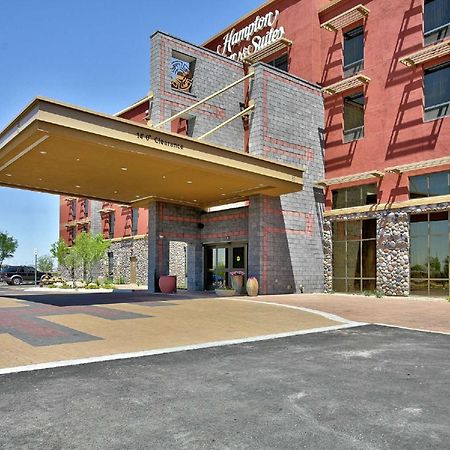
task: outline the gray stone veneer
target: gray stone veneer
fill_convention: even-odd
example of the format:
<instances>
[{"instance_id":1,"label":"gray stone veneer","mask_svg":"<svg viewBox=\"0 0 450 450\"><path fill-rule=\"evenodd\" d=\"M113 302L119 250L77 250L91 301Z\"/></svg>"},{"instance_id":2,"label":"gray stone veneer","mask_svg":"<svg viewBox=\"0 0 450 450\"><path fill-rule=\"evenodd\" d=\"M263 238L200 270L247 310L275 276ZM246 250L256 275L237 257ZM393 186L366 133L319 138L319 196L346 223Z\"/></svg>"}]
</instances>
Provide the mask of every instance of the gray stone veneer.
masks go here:
<instances>
[{"instance_id":1,"label":"gray stone veneer","mask_svg":"<svg viewBox=\"0 0 450 450\"><path fill-rule=\"evenodd\" d=\"M262 293L311 292L323 292L323 274L322 225L323 218L324 198L322 190L315 187L315 183L324 176L323 153L323 99L318 86L262 63L254 64L255 76L251 83L250 98L255 101L256 107L250 121L250 153L304 169L303 187L301 191L276 198L264 197L250 199L249 235L249 274L254 274L262 281Z\"/></svg>"},{"instance_id":2,"label":"gray stone veneer","mask_svg":"<svg viewBox=\"0 0 450 450\"><path fill-rule=\"evenodd\" d=\"M108 252L113 252L113 281L117 282L121 279L126 283L130 283L130 259L135 256L136 260L136 282L141 285L147 285L148 259L148 255L147 250L148 246L147 237L146 237L130 238L125 238L112 242ZM109 275L109 270L108 255L102 261L102 267L101 271L103 276L108 277Z\"/></svg>"}]
</instances>

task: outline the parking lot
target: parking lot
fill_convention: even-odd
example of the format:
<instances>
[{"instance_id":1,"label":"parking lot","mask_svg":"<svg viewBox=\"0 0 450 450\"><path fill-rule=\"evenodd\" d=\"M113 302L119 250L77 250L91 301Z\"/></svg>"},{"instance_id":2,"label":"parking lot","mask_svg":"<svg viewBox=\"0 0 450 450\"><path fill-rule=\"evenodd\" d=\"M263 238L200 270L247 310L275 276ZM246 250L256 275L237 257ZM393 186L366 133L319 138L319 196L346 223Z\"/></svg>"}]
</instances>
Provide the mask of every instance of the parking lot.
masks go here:
<instances>
[{"instance_id":1,"label":"parking lot","mask_svg":"<svg viewBox=\"0 0 450 450\"><path fill-rule=\"evenodd\" d=\"M206 294L151 295L146 292L116 292L108 294L65 294L28 291L28 287L3 287L0 295L0 448L170 448L228 448L447 449L450 438L448 387L450 367L450 306L447 302L331 295L264 296L222 299ZM371 325L366 323L382 322L397 327L412 325L444 333L422 332L388 326Z\"/></svg>"},{"instance_id":2,"label":"parking lot","mask_svg":"<svg viewBox=\"0 0 450 450\"><path fill-rule=\"evenodd\" d=\"M29 448L181 448L186 449L215 448L402 449L447 449L450 438L448 387L450 371L450 336L373 326L350 329L141 358L6 375L0 377L0 412L0 447L4 449Z\"/></svg>"}]
</instances>

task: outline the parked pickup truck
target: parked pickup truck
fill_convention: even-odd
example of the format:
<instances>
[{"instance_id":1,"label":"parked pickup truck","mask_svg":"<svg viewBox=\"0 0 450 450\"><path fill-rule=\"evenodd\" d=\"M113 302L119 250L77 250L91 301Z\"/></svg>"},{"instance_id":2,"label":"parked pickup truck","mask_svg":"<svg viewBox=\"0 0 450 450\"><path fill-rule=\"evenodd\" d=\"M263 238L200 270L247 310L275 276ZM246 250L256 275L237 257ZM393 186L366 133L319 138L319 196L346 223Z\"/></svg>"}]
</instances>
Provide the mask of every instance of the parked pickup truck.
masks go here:
<instances>
[{"instance_id":1,"label":"parked pickup truck","mask_svg":"<svg viewBox=\"0 0 450 450\"><path fill-rule=\"evenodd\" d=\"M35 278L35 271L34 267L28 266L6 266L1 269L0 274L0 280L10 285L15 285L17 286L25 282L34 282ZM37 271L37 282L46 274L43 272Z\"/></svg>"}]
</instances>

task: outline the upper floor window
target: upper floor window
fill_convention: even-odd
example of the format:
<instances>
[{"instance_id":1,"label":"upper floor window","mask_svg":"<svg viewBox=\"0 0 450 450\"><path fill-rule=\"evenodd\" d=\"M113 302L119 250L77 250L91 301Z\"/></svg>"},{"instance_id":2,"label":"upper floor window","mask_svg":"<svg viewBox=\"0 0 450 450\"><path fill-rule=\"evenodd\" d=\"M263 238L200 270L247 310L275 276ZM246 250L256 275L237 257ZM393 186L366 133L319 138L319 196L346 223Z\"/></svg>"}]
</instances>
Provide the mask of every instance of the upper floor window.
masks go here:
<instances>
[{"instance_id":1,"label":"upper floor window","mask_svg":"<svg viewBox=\"0 0 450 450\"><path fill-rule=\"evenodd\" d=\"M183 54L172 50L171 71L171 87L176 90L184 92L190 92L193 84L195 65L195 58Z\"/></svg>"},{"instance_id":2,"label":"upper floor window","mask_svg":"<svg viewBox=\"0 0 450 450\"><path fill-rule=\"evenodd\" d=\"M112 239L114 238L115 224L115 214L114 212L110 212L109 215L109 238Z\"/></svg>"},{"instance_id":3,"label":"upper floor window","mask_svg":"<svg viewBox=\"0 0 450 450\"><path fill-rule=\"evenodd\" d=\"M445 116L450 114L450 62L424 70L424 84L425 106L425 120L430 120Z\"/></svg>"},{"instance_id":4,"label":"upper floor window","mask_svg":"<svg viewBox=\"0 0 450 450\"><path fill-rule=\"evenodd\" d=\"M364 93L359 93L344 98L344 134L343 139L344 143L360 139L364 137L364 112L365 98Z\"/></svg>"},{"instance_id":5,"label":"upper floor window","mask_svg":"<svg viewBox=\"0 0 450 450\"><path fill-rule=\"evenodd\" d=\"M450 35L450 4L449 0L425 0L424 5L424 40L425 44L429 44L445 38Z\"/></svg>"},{"instance_id":6,"label":"upper floor window","mask_svg":"<svg viewBox=\"0 0 450 450\"><path fill-rule=\"evenodd\" d=\"M364 63L364 29L362 25L349 31L344 34L344 76L350 76L362 70Z\"/></svg>"},{"instance_id":7,"label":"upper floor window","mask_svg":"<svg viewBox=\"0 0 450 450\"><path fill-rule=\"evenodd\" d=\"M84 199L83 203L83 207L84 217L87 217L89 214L89 201L88 199Z\"/></svg>"},{"instance_id":8,"label":"upper floor window","mask_svg":"<svg viewBox=\"0 0 450 450\"><path fill-rule=\"evenodd\" d=\"M340 189L332 191L332 208L336 209L374 204L377 204L377 184L368 184L353 187Z\"/></svg>"},{"instance_id":9,"label":"upper floor window","mask_svg":"<svg viewBox=\"0 0 450 450\"><path fill-rule=\"evenodd\" d=\"M288 54L286 53L282 55L267 63L267 64L280 70L288 72Z\"/></svg>"},{"instance_id":10,"label":"upper floor window","mask_svg":"<svg viewBox=\"0 0 450 450\"><path fill-rule=\"evenodd\" d=\"M69 245L73 245L75 241L76 235L76 231L75 227L71 227L69 230Z\"/></svg>"},{"instance_id":11,"label":"upper floor window","mask_svg":"<svg viewBox=\"0 0 450 450\"><path fill-rule=\"evenodd\" d=\"M132 215L131 228L132 234L133 236L137 234L138 232L138 225L139 209L137 208L132 208Z\"/></svg>"},{"instance_id":12,"label":"upper floor window","mask_svg":"<svg viewBox=\"0 0 450 450\"><path fill-rule=\"evenodd\" d=\"M71 200L70 205L70 210L71 220L75 220L76 218L76 200L74 199L75 200Z\"/></svg>"},{"instance_id":13,"label":"upper floor window","mask_svg":"<svg viewBox=\"0 0 450 450\"><path fill-rule=\"evenodd\" d=\"M409 194L411 199L450 194L449 184L449 176L450 172L438 172L434 173L409 177Z\"/></svg>"}]
</instances>

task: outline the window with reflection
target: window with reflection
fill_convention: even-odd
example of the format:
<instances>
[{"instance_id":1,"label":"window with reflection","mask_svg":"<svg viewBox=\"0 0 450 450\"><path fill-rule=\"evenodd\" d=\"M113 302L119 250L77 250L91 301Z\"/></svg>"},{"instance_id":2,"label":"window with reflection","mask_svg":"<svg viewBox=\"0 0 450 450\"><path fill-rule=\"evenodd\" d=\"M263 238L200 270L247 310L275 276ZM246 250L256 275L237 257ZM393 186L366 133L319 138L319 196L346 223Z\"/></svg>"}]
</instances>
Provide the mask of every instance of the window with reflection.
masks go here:
<instances>
[{"instance_id":1,"label":"window with reflection","mask_svg":"<svg viewBox=\"0 0 450 450\"><path fill-rule=\"evenodd\" d=\"M440 212L428 214L411 215L410 224L410 290L412 295L437 296L442 296L447 297L449 294L449 221L448 212Z\"/></svg>"},{"instance_id":2,"label":"window with reflection","mask_svg":"<svg viewBox=\"0 0 450 450\"><path fill-rule=\"evenodd\" d=\"M333 280L333 290L337 292L346 292L351 293L355 292L372 291L376 290L376 219L370 219L369 220L338 222L334 222L332 228L333 252L332 258Z\"/></svg>"},{"instance_id":3,"label":"window with reflection","mask_svg":"<svg viewBox=\"0 0 450 450\"><path fill-rule=\"evenodd\" d=\"M416 176L409 177L409 195L411 199L417 198L437 196L450 194L450 178L449 180L450 172L446 171L447 172L439 172Z\"/></svg>"},{"instance_id":4,"label":"window with reflection","mask_svg":"<svg viewBox=\"0 0 450 450\"><path fill-rule=\"evenodd\" d=\"M373 184L362 185L348 188L333 190L332 193L332 208L336 209L374 204L377 204L377 184L373 183Z\"/></svg>"},{"instance_id":5,"label":"window with reflection","mask_svg":"<svg viewBox=\"0 0 450 450\"><path fill-rule=\"evenodd\" d=\"M357 94L345 97L344 100L344 127L343 142L345 143L363 138L364 136L364 114L365 96L362 92Z\"/></svg>"},{"instance_id":6,"label":"window with reflection","mask_svg":"<svg viewBox=\"0 0 450 450\"><path fill-rule=\"evenodd\" d=\"M268 62L267 64L278 69L283 71L288 72L288 54L286 53Z\"/></svg>"},{"instance_id":7,"label":"window with reflection","mask_svg":"<svg viewBox=\"0 0 450 450\"><path fill-rule=\"evenodd\" d=\"M450 62L448 62L443 64L429 68L424 71L424 93L425 103L424 116L425 120L432 120L449 115L450 113Z\"/></svg>"},{"instance_id":8,"label":"window with reflection","mask_svg":"<svg viewBox=\"0 0 450 450\"><path fill-rule=\"evenodd\" d=\"M344 44L343 48L344 52L344 76L350 76L355 74L363 69L364 61L364 29L362 25L349 31L344 34Z\"/></svg>"},{"instance_id":9,"label":"window with reflection","mask_svg":"<svg viewBox=\"0 0 450 450\"><path fill-rule=\"evenodd\" d=\"M449 36L450 18L450 2L447 0L424 0L424 40L426 45L443 39Z\"/></svg>"}]
</instances>

